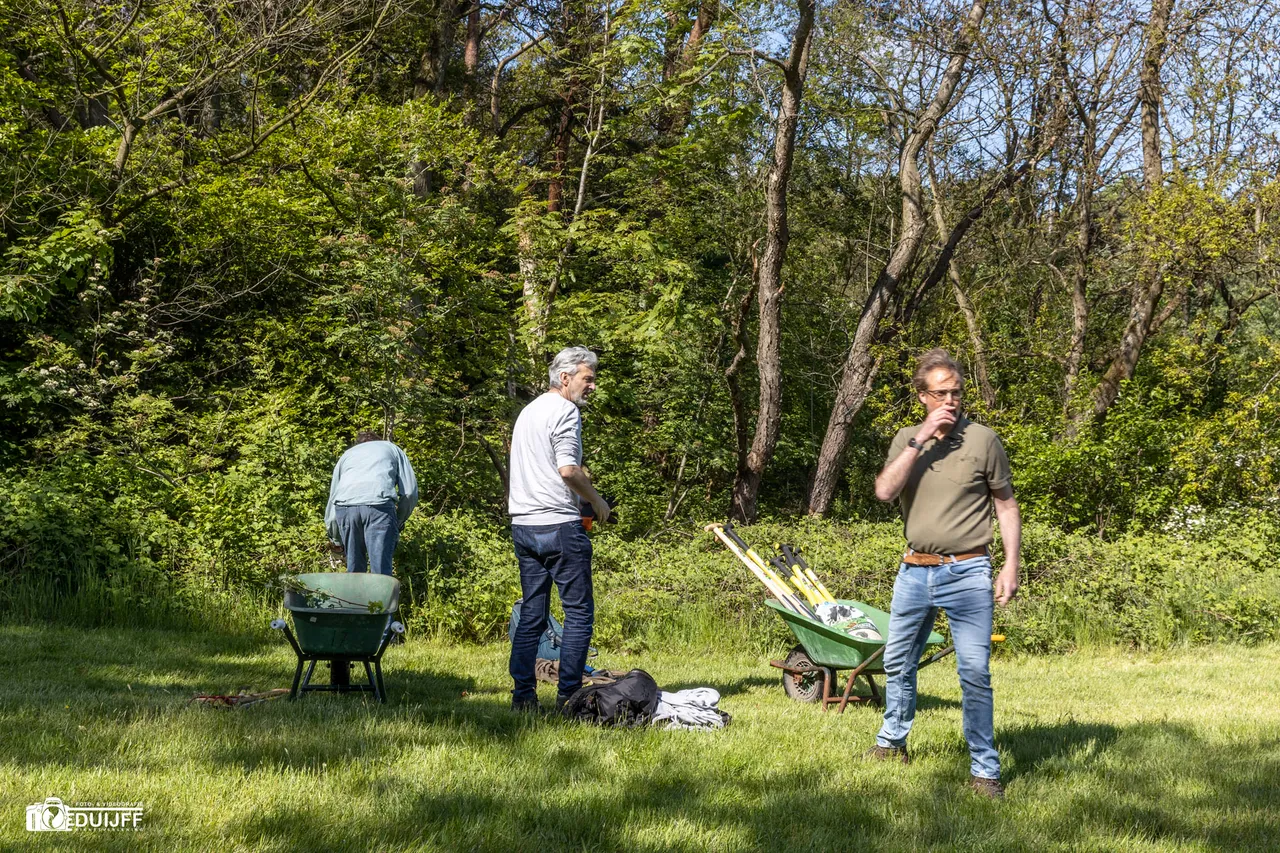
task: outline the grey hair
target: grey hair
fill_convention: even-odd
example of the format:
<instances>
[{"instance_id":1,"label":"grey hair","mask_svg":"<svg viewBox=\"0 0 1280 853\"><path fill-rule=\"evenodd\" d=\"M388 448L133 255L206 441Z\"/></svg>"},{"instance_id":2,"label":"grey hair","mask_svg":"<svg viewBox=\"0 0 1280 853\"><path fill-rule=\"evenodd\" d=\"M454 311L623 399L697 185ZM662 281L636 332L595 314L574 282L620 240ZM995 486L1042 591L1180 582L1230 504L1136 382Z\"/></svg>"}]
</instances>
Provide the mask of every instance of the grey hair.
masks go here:
<instances>
[{"instance_id":1,"label":"grey hair","mask_svg":"<svg viewBox=\"0 0 1280 853\"><path fill-rule=\"evenodd\" d=\"M913 385L918 392L923 392L928 389L927 377L930 372L939 369L945 369L951 372L962 386L965 380L964 372L960 366L945 349L936 348L923 353L919 358L913 377Z\"/></svg>"},{"instance_id":2,"label":"grey hair","mask_svg":"<svg viewBox=\"0 0 1280 853\"><path fill-rule=\"evenodd\" d=\"M551 388L561 388L560 373L565 372L575 376L581 365L585 364L595 370L598 364L598 356L590 350L584 347L566 347L559 352L552 361L548 370Z\"/></svg>"}]
</instances>

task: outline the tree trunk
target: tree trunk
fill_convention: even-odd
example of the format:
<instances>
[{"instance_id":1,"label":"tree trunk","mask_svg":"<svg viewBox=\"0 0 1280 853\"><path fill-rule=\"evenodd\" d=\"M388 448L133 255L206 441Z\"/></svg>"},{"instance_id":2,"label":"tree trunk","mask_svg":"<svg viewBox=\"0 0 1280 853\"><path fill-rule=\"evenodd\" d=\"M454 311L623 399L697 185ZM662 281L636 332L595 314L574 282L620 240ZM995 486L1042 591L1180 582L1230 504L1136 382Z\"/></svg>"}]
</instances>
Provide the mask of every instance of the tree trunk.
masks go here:
<instances>
[{"instance_id":1,"label":"tree trunk","mask_svg":"<svg viewBox=\"0 0 1280 853\"><path fill-rule=\"evenodd\" d=\"M1145 50L1140 72L1139 98L1141 114L1141 139L1143 158L1144 189L1149 196L1159 190L1163 183L1160 125L1163 92L1161 78L1170 19L1174 0L1154 0L1147 29ZM1156 307L1163 292L1164 272L1161 264L1150 258L1143 265L1133 287L1130 315L1116 355L1094 391L1092 408L1085 411L1084 417L1102 418L1118 397L1121 384L1132 376L1146 339L1151 330Z\"/></svg>"},{"instance_id":2,"label":"tree trunk","mask_svg":"<svg viewBox=\"0 0 1280 853\"><path fill-rule=\"evenodd\" d=\"M478 91L476 78L479 62L480 42L482 35L480 3L474 2L467 11L466 37L463 55L464 93L468 107L474 114L480 110L476 100Z\"/></svg>"},{"instance_id":3,"label":"tree trunk","mask_svg":"<svg viewBox=\"0 0 1280 853\"><path fill-rule=\"evenodd\" d=\"M992 409L997 405L996 392L991 382L985 346L982 336L980 323L975 309L962 288L961 277L953 262L951 266L951 276L954 295L958 306L964 318L974 356L974 365L975 381L978 387L980 397L987 408Z\"/></svg>"},{"instance_id":4,"label":"tree trunk","mask_svg":"<svg viewBox=\"0 0 1280 853\"><path fill-rule=\"evenodd\" d=\"M571 138L571 125L574 111L576 95L576 87L572 87L564 96L554 137L552 172L548 187L547 202L547 213L559 213L563 206L564 188Z\"/></svg>"},{"instance_id":5,"label":"tree trunk","mask_svg":"<svg viewBox=\"0 0 1280 853\"><path fill-rule=\"evenodd\" d=\"M962 278L953 254L946 259L948 273L957 304L964 318L974 356L974 365L975 379L982 400L988 408L994 408L996 401L995 392L990 382L985 345L982 338L980 325L976 311L964 292ZM939 235L948 232L939 196L936 191L938 183L935 177L932 182L935 188L933 195L933 219Z\"/></svg>"},{"instance_id":6,"label":"tree trunk","mask_svg":"<svg viewBox=\"0 0 1280 853\"><path fill-rule=\"evenodd\" d=\"M721 11L719 0L703 0L698 7L698 13L690 31L681 47L678 30L684 22L678 14L669 15L669 29L665 47L663 70L663 83L679 83L679 78L693 67L701 50L705 38L718 19ZM682 132L688 121L692 106L692 89L677 90L673 105L662 107L657 120L659 135L672 138Z\"/></svg>"},{"instance_id":7,"label":"tree trunk","mask_svg":"<svg viewBox=\"0 0 1280 853\"><path fill-rule=\"evenodd\" d=\"M1064 406L1069 409L1084 355L1089 309L1087 294L1089 260L1092 248L1092 198L1096 173L1094 161L1094 151L1095 127L1086 126L1083 157L1079 178L1079 193L1075 267L1073 278L1072 305L1072 334L1066 361L1063 392Z\"/></svg>"},{"instance_id":8,"label":"tree trunk","mask_svg":"<svg viewBox=\"0 0 1280 853\"><path fill-rule=\"evenodd\" d=\"M964 66L986 12L986 0L975 0L951 54L951 58L930 103L905 140L900 157L899 178L902 195L902 226L888 262L879 275L865 302L843 369L840 383L819 456L808 506L809 514L821 515L827 512L833 499L852 425L866 398L879 367L879 360L872 355L872 345L879 335L881 323L891 306L902 276L914 262L924 236L926 224L924 213L918 156L951 106L962 76Z\"/></svg>"},{"instance_id":9,"label":"tree trunk","mask_svg":"<svg viewBox=\"0 0 1280 853\"><path fill-rule=\"evenodd\" d=\"M783 65L784 83L776 127L774 155L766 186L766 234L757 277L758 330L757 363L759 378L759 399L755 431L750 450L740 461L733 490L732 511L735 518L745 523L753 523L757 515L759 491L763 473L772 457L780 434L781 408L781 303L783 290L782 275L789 239L787 215L787 191L793 163L796 136L816 9L816 0L798 0L799 19L793 37L789 57Z\"/></svg>"},{"instance_id":10,"label":"tree trunk","mask_svg":"<svg viewBox=\"0 0 1280 853\"><path fill-rule=\"evenodd\" d=\"M948 253L943 245L941 253L946 255L947 277L951 279L951 291L955 293L956 304L964 318L965 329L969 331L969 346L973 348L973 361L974 379L978 386L978 393L987 409L996 409L996 389L991 387L991 374L987 369L987 347L982 340L982 325L978 320L978 312L964 292L964 281L960 276L960 265L956 263L954 251ZM947 219L942 213L942 200L938 193L938 179L933 168L933 152L929 156L929 180L933 187L933 227L938 229L938 236L947 233ZM944 259L940 255L939 264Z\"/></svg>"},{"instance_id":11,"label":"tree trunk","mask_svg":"<svg viewBox=\"0 0 1280 853\"><path fill-rule=\"evenodd\" d=\"M758 265L753 244L751 248L752 262L752 275L750 283L734 308L734 313L730 320L732 339L737 347L724 373L729 392L734 430L737 471L745 469L750 443L747 406L741 380L742 367L747 361L749 347L746 332L748 315L755 292Z\"/></svg>"}]
</instances>

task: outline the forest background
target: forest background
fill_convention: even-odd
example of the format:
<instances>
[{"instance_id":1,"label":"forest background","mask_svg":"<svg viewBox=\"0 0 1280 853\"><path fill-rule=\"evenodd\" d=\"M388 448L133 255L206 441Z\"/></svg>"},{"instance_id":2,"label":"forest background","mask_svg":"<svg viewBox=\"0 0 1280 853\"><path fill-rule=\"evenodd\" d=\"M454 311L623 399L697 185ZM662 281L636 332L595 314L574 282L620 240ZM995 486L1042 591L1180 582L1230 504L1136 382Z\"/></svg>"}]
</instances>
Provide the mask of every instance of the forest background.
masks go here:
<instances>
[{"instance_id":1,"label":"forest background","mask_svg":"<svg viewBox=\"0 0 1280 853\"><path fill-rule=\"evenodd\" d=\"M1280 22L1276 0L1244 5L1213 0L853 3L602 0L0 0L0 611L7 620L264 628L260 605L280 573L328 569L321 518L332 464L360 427L376 428L408 450L423 497L397 555L410 629L471 640L500 636L518 585L503 524L507 437L519 408L545 387L547 358L565 344L587 345L601 355L601 386L585 414L586 460L600 488L620 501L619 522L596 536L601 644L634 649L697 627L779 642L749 575L700 530L706 521L735 517L751 542L798 541L833 590L883 605L901 541L893 507L874 502L871 485L894 430L921 417L908 383L915 354L941 344L966 365L969 412L1004 438L1027 525L1023 600L1001 616L1012 648L1053 651L1096 640L1146 646L1279 637L1280 383Z\"/></svg>"}]
</instances>

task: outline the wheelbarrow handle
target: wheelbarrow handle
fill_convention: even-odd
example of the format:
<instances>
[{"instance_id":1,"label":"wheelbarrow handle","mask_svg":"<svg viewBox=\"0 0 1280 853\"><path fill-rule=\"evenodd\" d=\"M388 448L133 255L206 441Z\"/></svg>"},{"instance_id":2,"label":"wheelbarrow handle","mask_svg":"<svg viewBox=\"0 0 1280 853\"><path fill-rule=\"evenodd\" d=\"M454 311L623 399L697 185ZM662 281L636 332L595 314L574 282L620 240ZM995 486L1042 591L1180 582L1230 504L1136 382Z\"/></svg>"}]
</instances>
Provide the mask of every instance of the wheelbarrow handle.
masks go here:
<instances>
[{"instance_id":1,"label":"wheelbarrow handle","mask_svg":"<svg viewBox=\"0 0 1280 853\"><path fill-rule=\"evenodd\" d=\"M938 661L955 651L954 644L943 649L924 659L919 663L918 668L922 668ZM994 634L990 637L993 643L1005 642L1005 635L999 634Z\"/></svg>"},{"instance_id":2,"label":"wheelbarrow handle","mask_svg":"<svg viewBox=\"0 0 1280 853\"><path fill-rule=\"evenodd\" d=\"M393 621L388 626L384 633L378 649L374 657L379 660L389 644L394 635L403 634L405 631L405 626L400 621Z\"/></svg>"},{"instance_id":3,"label":"wheelbarrow handle","mask_svg":"<svg viewBox=\"0 0 1280 853\"><path fill-rule=\"evenodd\" d=\"M921 660L917 668L923 668L932 664L944 658L954 652L955 648L953 644Z\"/></svg>"},{"instance_id":4,"label":"wheelbarrow handle","mask_svg":"<svg viewBox=\"0 0 1280 853\"><path fill-rule=\"evenodd\" d=\"M277 618L270 622L272 629L281 630L299 658L303 658L304 654L285 620Z\"/></svg>"}]
</instances>

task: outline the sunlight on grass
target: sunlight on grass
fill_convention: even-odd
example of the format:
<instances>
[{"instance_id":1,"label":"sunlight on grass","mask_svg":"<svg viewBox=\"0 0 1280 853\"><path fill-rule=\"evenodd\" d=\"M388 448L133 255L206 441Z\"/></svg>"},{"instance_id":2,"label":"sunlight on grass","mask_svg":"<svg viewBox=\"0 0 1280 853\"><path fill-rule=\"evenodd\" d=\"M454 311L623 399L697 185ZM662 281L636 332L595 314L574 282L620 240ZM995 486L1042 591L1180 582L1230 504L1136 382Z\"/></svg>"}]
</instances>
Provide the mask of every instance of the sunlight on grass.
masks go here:
<instances>
[{"instance_id":1,"label":"sunlight on grass","mask_svg":"<svg viewBox=\"0 0 1280 853\"><path fill-rule=\"evenodd\" d=\"M841 717L786 699L768 659L735 650L607 656L609 668L644 667L665 687L715 685L734 721L725 732L610 731L510 713L505 646L454 646L412 641L386 655L389 704L381 706L366 697L316 695L232 711L187 704L193 693L288 686L294 659L282 643L166 632L0 627L12 674L0 686L0 799L9 804L0 823L0 846L28 846L23 807L53 795L69 802L137 801L146 807L142 832L75 835L76 844L101 849L227 848L231 849L648 850L728 851L762 849L1214 850L1275 848L1280 842L1280 715L1273 700L1280 685L1280 647L1219 647L1148 655L1094 650L1067 657L997 660L997 738L1009 788L1005 803L983 802L964 789L969 761L960 730L959 688L950 665L924 670L910 766L863 763L858 757L879 727L878 711L856 706Z\"/></svg>"}]
</instances>

